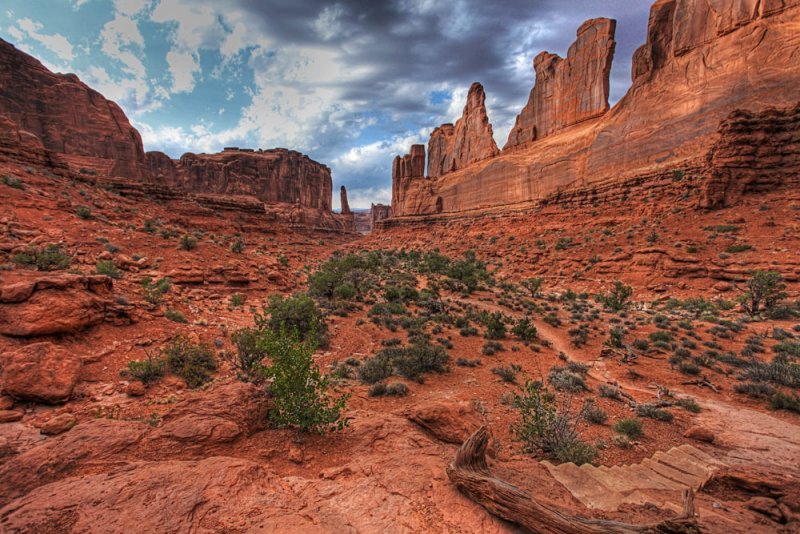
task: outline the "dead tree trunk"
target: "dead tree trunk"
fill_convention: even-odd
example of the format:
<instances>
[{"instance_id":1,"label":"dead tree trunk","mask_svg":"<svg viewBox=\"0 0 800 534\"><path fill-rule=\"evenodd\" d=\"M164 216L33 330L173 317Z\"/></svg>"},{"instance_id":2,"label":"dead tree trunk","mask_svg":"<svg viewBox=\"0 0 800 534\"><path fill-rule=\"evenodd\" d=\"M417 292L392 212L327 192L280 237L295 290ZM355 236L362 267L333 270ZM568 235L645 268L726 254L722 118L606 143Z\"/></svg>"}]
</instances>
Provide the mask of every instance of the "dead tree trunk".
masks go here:
<instances>
[{"instance_id":1,"label":"dead tree trunk","mask_svg":"<svg viewBox=\"0 0 800 534\"><path fill-rule=\"evenodd\" d=\"M487 465L485 455L491 432L487 426L481 426L458 450L447 470L448 476L458 489L496 516L521 526L533 533L548 534L592 534L609 533L618 534L641 533L696 533L701 532L694 517L694 493L690 488L684 491L684 511L680 517L655 524L640 526L611 521L591 519L565 514L535 501L531 496L522 490L492 475Z\"/></svg>"}]
</instances>

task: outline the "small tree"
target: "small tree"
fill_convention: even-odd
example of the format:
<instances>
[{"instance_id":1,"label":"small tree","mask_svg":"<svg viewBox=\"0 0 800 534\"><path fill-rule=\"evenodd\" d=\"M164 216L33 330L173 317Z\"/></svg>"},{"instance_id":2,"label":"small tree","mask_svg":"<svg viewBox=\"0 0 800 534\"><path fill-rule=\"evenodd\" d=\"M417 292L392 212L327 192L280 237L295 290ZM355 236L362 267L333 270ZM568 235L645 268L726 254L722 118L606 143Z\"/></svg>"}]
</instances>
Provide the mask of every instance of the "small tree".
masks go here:
<instances>
[{"instance_id":1,"label":"small tree","mask_svg":"<svg viewBox=\"0 0 800 534\"><path fill-rule=\"evenodd\" d=\"M284 329L290 332L295 332L304 340L309 340L316 346L326 348L328 344L327 327L323 313L311 297L304 294L297 294L286 298L276 295L272 297L266 311L270 316L268 320L263 316L256 316L256 326L260 328L266 326L274 332L278 332Z\"/></svg>"},{"instance_id":2,"label":"small tree","mask_svg":"<svg viewBox=\"0 0 800 534\"><path fill-rule=\"evenodd\" d=\"M543 279L538 277L524 280L522 284L530 293L532 298L538 297L541 290Z\"/></svg>"},{"instance_id":3,"label":"small tree","mask_svg":"<svg viewBox=\"0 0 800 534\"><path fill-rule=\"evenodd\" d=\"M752 276L748 283L748 290L739 298L743 308L750 316L757 316L762 309L768 313L772 311L786 296L785 287L781 274L776 271L769 271L757 270L752 273Z\"/></svg>"},{"instance_id":4,"label":"small tree","mask_svg":"<svg viewBox=\"0 0 800 534\"><path fill-rule=\"evenodd\" d=\"M512 329L512 333L524 341L530 341L537 338L538 334L537 330L528 317L525 317L518 320Z\"/></svg>"},{"instance_id":5,"label":"small tree","mask_svg":"<svg viewBox=\"0 0 800 534\"><path fill-rule=\"evenodd\" d=\"M289 334L284 330L277 332L265 329L260 332L259 348L271 358L271 364L263 370L264 376L272 381L270 389L273 399L273 406L270 412L270 419L279 426L293 426L304 432L313 432L322 433L341 430L348 425L348 421L340 417L350 394L344 394L334 399L328 393L329 379L322 375L313 358L314 344L309 340L301 341L296 334Z\"/></svg>"},{"instance_id":6,"label":"small tree","mask_svg":"<svg viewBox=\"0 0 800 534\"><path fill-rule=\"evenodd\" d=\"M495 312L488 315L486 319L486 332L485 337L492 340L499 339L504 339L506 336L505 318L501 312Z\"/></svg>"},{"instance_id":7,"label":"small tree","mask_svg":"<svg viewBox=\"0 0 800 534\"><path fill-rule=\"evenodd\" d=\"M614 282L614 286L609 293L600 297L599 300L608 308L613 311L621 311L629 305L633 290L631 286L625 284L618 280Z\"/></svg>"}]
</instances>

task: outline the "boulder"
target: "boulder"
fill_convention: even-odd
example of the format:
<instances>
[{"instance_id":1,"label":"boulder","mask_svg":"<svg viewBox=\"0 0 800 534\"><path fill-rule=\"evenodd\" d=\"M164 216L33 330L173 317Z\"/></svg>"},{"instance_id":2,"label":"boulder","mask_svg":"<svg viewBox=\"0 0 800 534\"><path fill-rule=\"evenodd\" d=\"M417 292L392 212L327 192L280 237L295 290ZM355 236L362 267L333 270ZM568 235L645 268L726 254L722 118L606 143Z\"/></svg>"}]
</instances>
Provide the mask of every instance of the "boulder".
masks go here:
<instances>
[{"instance_id":1,"label":"boulder","mask_svg":"<svg viewBox=\"0 0 800 534\"><path fill-rule=\"evenodd\" d=\"M1 355L2 369L0 380L4 392L15 399L48 403L60 403L69 399L80 375L82 363L79 357L49 342L41 342L28 345L14 352L8 352Z\"/></svg>"},{"instance_id":2,"label":"boulder","mask_svg":"<svg viewBox=\"0 0 800 534\"><path fill-rule=\"evenodd\" d=\"M483 423L483 416L476 411L472 403L464 401L459 402L449 401L430 401L413 406L408 413L409 419L431 433L436 438L447 443L460 444L476 431Z\"/></svg>"},{"instance_id":3,"label":"boulder","mask_svg":"<svg viewBox=\"0 0 800 534\"><path fill-rule=\"evenodd\" d=\"M69 413L64 413L49 419L38 427L40 432L45 435L56 435L64 433L74 427L77 423L75 416Z\"/></svg>"},{"instance_id":4,"label":"boulder","mask_svg":"<svg viewBox=\"0 0 800 534\"><path fill-rule=\"evenodd\" d=\"M23 418L24 414L22 411L16 410L0 410L0 423L6 423L19 421Z\"/></svg>"},{"instance_id":5,"label":"boulder","mask_svg":"<svg viewBox=\"0 0 800 534\"><path fill-rule=\"evenodd\" d=\"M714 443L715 439L714 433L709 429L705 427L699 426L695 426L688 429L683 435L687 438L707 443Z\"/></svg>"}]
</instances>

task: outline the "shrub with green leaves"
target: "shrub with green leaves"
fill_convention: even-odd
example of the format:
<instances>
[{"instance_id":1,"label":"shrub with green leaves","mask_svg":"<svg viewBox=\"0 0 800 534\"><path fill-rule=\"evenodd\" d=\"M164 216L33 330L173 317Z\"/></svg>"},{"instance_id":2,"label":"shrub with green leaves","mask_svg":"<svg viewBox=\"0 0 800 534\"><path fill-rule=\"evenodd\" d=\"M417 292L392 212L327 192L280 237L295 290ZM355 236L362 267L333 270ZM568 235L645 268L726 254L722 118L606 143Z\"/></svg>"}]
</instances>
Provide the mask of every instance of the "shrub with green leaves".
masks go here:
<instances>
[{"instance_id":1,"label":"shrub with green leaves","mask_svg":"<svg viewBox=\"0 0 800 534\"><path fill-rule=\"evenodd\" d=\"M21 266L30 267L34 267L40 271L49 271L64 270L69 268L71 263L72 257L64 252L59 245L51 244L42 248L38 247L27 247L24 252L15 254L11 258L11 262Z\"/></svg>"},{"instance_id":2,"label":"shrub with green leaves","mask_svg":"<svg viewBox=\"0 0 800 534\"><path fill-rule=\"evenodd\" d=\"M185 324L189 322L188 321L181 311L172 309L167 309L165 312L165 318L174 322Z\"/></svg>"},{"instance_id":3,"label":"shrub with green leaves","mask_svg":"<svg viewBox=\"0 0 800 534\"><path fill-rule=\"evenodd\" d=\"M506 336L505 316L500 312L489 313L485 320L486 331L485 336L489 340L504 339Z\"/></svg>"},{"instance_id":4,"label":"shrub with green leaves","mask_svg":"<svg viewBox=\"0 0 800 534\"><path fill-rule=\"evenodd\" d=\"M264 374L271 382L272 407L270 411L270 420L277 425L296 427L299 431L321 433L340 430L348 426L348 420L341 416L350 394L343 394L335 398L329 394L330 384L329 379L321 373L313 358L314 344L312 339L302 340L293 333L263 329L260 335L259 345L270 358L270 365L264 368Z\"/></svg>"},{"instance_id":5,"label":"shrub with green leaves","mask_svg":"<svg viewBox=\"0 0 800 534\"><path fill-rule=\"evenodd\" d=\"M596 405L591 401L587 401L584 411L584 416L585 420L593 424L601 425L606 423L608 419L608 414L601 408Z\"/></svg>"},{"instance_id":6,"label":"shrub with green leaves","mask_svg":"<svg viewBox=\"0 0 800 534\"><path fill-rule=\"evenodd\" d=\"M236 372L239 379L245 382L260 383L264 378L262 370L261 363L267 355L266 350L261 341L263 331L256 328L246 327L235 331L231 335L231 341L236 349L235 352L228 352L224 353L225 360L230 364L232 369Z\"/></svg>"},{"instance_id":7,"label":"shrub with green leaves","mask_svg":"<svg viewBox=\"0 0 800 534\"><path fill-rule=\"evenodd\" d=\"M664 410L653 404L639 404L636 408L637 415L654 419L661 421L669 422L673 420L674 418L673 414L665 410Z\"/></svg>"},{"instance_id":8,"label":"shrub with green leaves","mask_svg":"<svg viewBox=\"0 0 800 534\"><path fill-rule=\"evenodd\" d=\"M619 433L624 435L629 438L634 440L639 438L644 435L642 421L638 419L626 418L618 421L614 426L614 430Z\"/></svg>"},{"instance_id":9,"label":"shrub with green leaves","mask_svg":"<svg viewBox=\"0 0 800 534\"><path fill-rule=\"evenodd\" d=\"M560 463L573 462L579 465L593 461L596 456L596 450L579 439L578 424L583 418L583 411L574 415L570 413L571 396L566 398L559 404L554 393L550 392L539 381L528 381L520 394L514 396L513 405L519 414L519 418L511 427L514 437L523 443L525 451L533 454L544 453L547 457Z\"/></svg>"},{"instance_id":10,"label":"shrub with green leaves","mask_svg":"<svg viewBox=\"0 0 800 534\"><path fill-rule=\"evenodd\" d=\"M524 341L530 341L536 339L538 336L538 332L535 326L528 317L524 317L517 320L511 331L513 335Z\"/></svg>"},{"instance_id":11,"label":"shrub with green leaves","mask_svg":"<svg viewBox=\"0 0 800 534\"><path fill-rule=\"evenodd\" d=\"M184 379L190 388L196 388L211 380L212 374L218 367L211 348L207 345L193 343L183 336L175 336L162 351L170 372Z\"/></svg>"},{"instance_id":12,"label":"shrub with green leaves","mask_svg":"<svg viewBox=\"0 0 800 534\"><path fill-rule=\"evenodd\" d=\"M618 280L615 281L612 289L606 295L601 295L598 299L605 307L612 311L618 312L628 307L633 291L632 287Z\"/></svg>"},{"instance_id":13,"label":"shrub with green leaves","mask_svg":"<svg viewBox=\"0 0 800 534\"><path fill-rule=\"evenodd\" d=\"M500 366L492 369L491 372L499 377L504 382L513 384L516 383L517 374L523 369L518 365L513 363L507 366Z\"/></svg>"},{"instance_id":14,"label":"shrub with green leaves","mask_svg":"<svg viewBox=\"0 0 800 534\"><path fill-rule=\"evenodd\" d=\"M124 377L135 380L139 380L145 384L149 384L159 379L165 375L166 363L164 359L155 357L151 354L147 354L147 359L138 361L129 361L127 368L119 373Z\"/></svg>"},{"instance_id":15,"label":"shrub with green leaves","mask_svg":"<svg viewBox=\"0 0 800 534\"><path fill-rule=\"evenodd\" d=\"M81 206L76 209L76 214L80 219L87 220L92 218L92 214L90 209L85 206Z\"/></svg>"},{"instance_id":16,"label":"shrub with green leaves","mask_svg":"<svg viewBox=\"0 0 800 534\"><path fill-rule=\"evenodd\" d=\"M144 297L146 301L156 306L161 304L164 295L169 292L172 286L171 280L168 278L163 278L155 282L151 277L144 277L141 282Z\"/></svg>"},{"instance_id":17,"label":"shrub with green leaves","mask_svg":"<svg viewBox=\"0 0 800 534\"><path fill-rule=\"evenodd\" d=\"M229 304L231 308L237 308L243 306L246 300L246 296L242 294L238 293L233 293L235 294L230 295Z\"/></svg>"},{"instance_id":18,"label":"shrub with green leaves","mask_svg":"<svg viewBox=\"0 0 800 534\"><path fill-rule=\"evenodd\" d=\"M118 279L122 278L122 273L114 264L112 260L99 260L96 265L96 273L99 274L108 276L114 279Z\"/></svg>"},{"instance_id":19,"label":"shrub with green leaves","mask_svg":"<svg viewBox=\"0 0 800 534\"><path fill-rule=\"evenodd\" d=\"M230 248L233 253L241 254L245 249L245 245L244 241L240 239L237 239L232 243Z\"/></svg>"},{"instance_id":20,"label":"shrub with green leaves","mask_svg":"<svg viewBox=\"0 0 800 534\"><path fill-rule=\"evenodd\" d=\"M530 296L535 298L539 296L544 279L536 277L537 278L532 278L523 280L521 284L530 292Z\"/></svg>"},{"instance_id":21,"label":"shrub with green leaves","mask_svg":"<svg viewBox=\"0 0 800 534\"><path fill-rule=\"evenodd\" d=\"M305 294L296 294L291 296L284 297L276 295L271 298L268 306L265 311L269 314L269 320L263 317L257 318L257 327L263 322L274 332L285 330L290 333L296 332L301 339L310 341L316 346L323 348L328 347L328 330L323 313L311 297Z\"/></svg>"},{"instance_id":22,"label":"shrub with green leaves","mask_svg":"<svg viewBox=\"0 0 800 534\"><path fill-rule=\"evenodd\" d=\"M196 249L198 243L196 237L191 235L187 234L181 237L181 239L178 247L182 250L189 251Z\"/></svg>"},{"instance_id":23,"label":"shrub with green leaves","mask_svg":"<svg viewBox=\"0 0 800 534\"><path fill-rule=\"evenodd\" d=\"M2 183L7 186L20 190L24 190L25 188L24 184L21 179L10 175L4 175L2 178Z\"/></svg>"},{"instance_id":24,"label":"shrub with green leaves","mask_svg":"<svg viewBox=\"0 0 800 534\"><path fill-rule=\"evenodd\" d=\"M778 305L786 296L785 290L786 286L780 273L776 271L769 271L757 270L752 273L751 279L748 282L748 289L740 298L740 302L744 310L751 316L757 316L762 310L768 313L775 309Z\"/></svg>"},{"instance_id":25,"label":"shrub with green leaves","mask_svg":"<svg viewBox=\"0 0 800 534\"><path fill-rule=\"evenodd\" d=\"M432 372L443 373L448 370L449 357L442 346L432 345L423 338L406 347L393 347L381 350L373 357L365 360L359 370L359 378L366 383L375 383L395 374L399 375L411 380L422 382L424 374Z\"/></svg>"}]
</instances>

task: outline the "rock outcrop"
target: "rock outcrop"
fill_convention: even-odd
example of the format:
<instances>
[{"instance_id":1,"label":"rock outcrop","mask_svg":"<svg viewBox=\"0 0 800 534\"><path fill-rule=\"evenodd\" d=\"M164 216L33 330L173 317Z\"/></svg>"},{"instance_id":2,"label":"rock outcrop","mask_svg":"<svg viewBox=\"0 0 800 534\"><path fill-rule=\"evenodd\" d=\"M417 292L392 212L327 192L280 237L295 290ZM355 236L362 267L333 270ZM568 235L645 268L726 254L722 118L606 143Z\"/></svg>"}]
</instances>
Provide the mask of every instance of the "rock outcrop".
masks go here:
<instances>
[{"instance_id":1,"label":"rock outcrop","mask_svg":"<svg viewBox=\"0 0 800 534\"><path fill-rule=\"evenodd\" d=\"M44 149L62 156L76 172L83 169L107 175L140 180L148 176L141 136L117 105L83 83L73 74L56 74L51 72L36 59L18 50L11 44L0 39L0 113L16 125L16 129L23 133L25 145L34 147L39 144L31 136L37 138Z\"/></svg>"},{"instance_id":2,"label":"rock outcrop","mask_svg":"<svg viewBox=\"0 0 800 534\"><path fill-rule=\"evenodd\" d=\"M341 213L343 215L349 215L352 213L350 209L347 197L347 193L346 189L343 184L340 189L340 193Z\"/></svg>"},{"instance_id":3,"label":"rock outcrop","mask_svg":"<svg viewBox=\"0 0 800 534\"><path fill-rule=\"evenodd\" d=\"M391 206L382 204L371 204L370 212L371 222L371 227L374 228L376 223L383 220L388 218L392 216L392 211Z\"/></svg>"},{"instance_id":4,"label":"rock outcrop","mask_svg":"<svg viewBox=\"0 0 800 534\"><path fill-rule=\"evenodd\" d=\"M708 154L706 179L699 205L705 208L725 207L736 203L744 193L764 191L787 185L796 186L800 183L800 110L800 103L795 107L782 110L771 108L758 113L738 110L722 123L719 130L719 139Z\"/></svg>"},{"instance_id":5,"label":"rock outcrop","mask_svg":"<svg viewBox=\"0 0 800 534\"><path fill-rule=\"evenodd\" d=\"M434 130L431 135L428 146L428 162L427 173L429 177L437 177L457 170L479 161L496 156L499 152L493 137L493 131L488 119L485 104L485 92L483 86L479 83L473 83L469 90L466 104L463 110L462 117L454 124L444 124Z\"/></svg>"},{"instance_id":6,"label":"rock outcrop","mask_svg":"<svg viewBox=\"0 0 800 534\"><path fill-rule=\"evenodd\" d=\"M405 197L405 193L410 186L412 182L425 177L425 149L424 145L412 145L410 153L403 156L396 156L393 162L392 173L392 209L396 210L395 205L395 201Z\"/></svg>"},{"instance_id":7,"label":"rock outcrop","mask_svg":"<svg viewBox=\"0 0 800 534\"><path fill-rule=\"evenodd\" d=\"M517 130L502 154L441 176L417 181L399 173L393 187L393 221L410 216L462 215L488 209L522 209L578 191L604 190L614 197L610 189L637 178L661 176L704 160L719 138L719 126L736 109L760 115L769 107L792 110L800 100L800 63L794 60L800 53L800 0L710 2L705 0L658 0L651 9L647 41L634 55L631 89L613 108L605 112L606 77L613 41L613 21L593 20L583 25L579 38L564 61L540 55L538 69L553 68L541 89L534 87L531 103L520 116ZM570 63L577 72L567 74ZM536 103L540 93L546 104ZM544 88L561 87L558 93ZM774 164L764 161L759 168ZM719 162L723 155L716 149ZM790 121L784 127L795 128Z\"/></svg>"},{"instance_id":8,"label":"rock outcrop","mask_svg":"<svg viewBox=\"0 0 800 534\"><path fill-rule=\"evenodd\" d=\"M527 104L518 116L504 149L512 148L544 137L577 123L600 116L608 111L609 77L616 43L614 39L617 21L601 18L586 21L577 31L577 39L570 47L566 59L554 54L543 52L536 56L533 63L536 79Z\"/></svg>"},{"instance_id":9,"label":"rock outcrop","mask_svg":"<svg viewBox=\"0 0 800 534\"><path fill-rule=\"evenodd\" d=\"M0 363L2 367L0 382L3 392L18 400L52 403L64 402L69 399L80 375L82 363L78 356L48 342L42 342L28 345L16 351L0 355Z\"/></svg>"}]
</instances>

